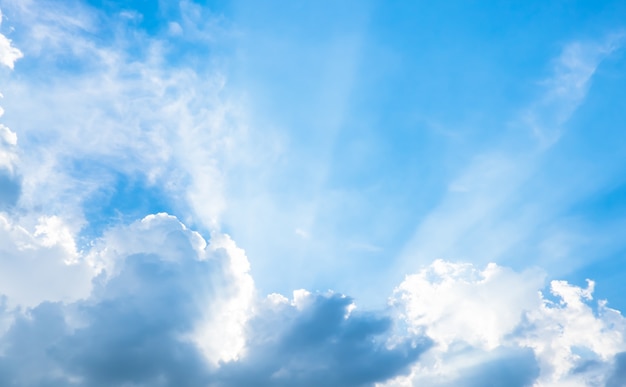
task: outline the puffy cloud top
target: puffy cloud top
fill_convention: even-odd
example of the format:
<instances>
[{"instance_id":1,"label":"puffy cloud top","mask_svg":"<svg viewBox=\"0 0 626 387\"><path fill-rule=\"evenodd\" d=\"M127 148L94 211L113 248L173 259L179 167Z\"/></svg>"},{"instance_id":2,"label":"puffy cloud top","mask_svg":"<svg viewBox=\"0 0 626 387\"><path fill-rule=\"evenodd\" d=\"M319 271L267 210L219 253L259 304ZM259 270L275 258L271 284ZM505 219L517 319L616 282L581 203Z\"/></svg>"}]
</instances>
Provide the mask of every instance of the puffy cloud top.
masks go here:
<instances>
[{"instance_id":1,"label":"puffy cloud top","mask_svg":"<svg viewBox=\"0 0 626 387\"><path fill-rule=\"evenodd\" d=\"M408 372L410 367L431 345L430 339L420 336L390 341L393 322L391 318L376 314L357 313L350 298L341 295L300 293L291 302L278 294L256 302L246 257L226 235L215 235L207 242L198 234L188 229L175 218L165 214L158 214L108 231L87 256L90 266L97 268L91 292L87 297L71 302L44 302L27 309L5 309L3 317L14 319L0 341L3 351L0 361L2 385L169 386L303 385L356 386L368 385ZM34 361L39 365L34 373L30 366ZM48 242L55 246L59 241Z\"/></svg>"},{"instance_id":2,"label":"puffy cloud top","mask_svg":"<svg viewBox=\"0 0 626 387\"><path fill-rule=\"evenodd\" d=\"M436 344L422 364L416 365L410 378L396 381L398 383L438 385L465 385L494 367L498 372L491 371L488 380L491 385L582 386L603 385L611 378L613 366L620 370L621 352L625 350L626 319L617 311L608 307L605 301L599 301L595 308L587 303L592 299L593 282L589 281L587 288L578 287L563 281L552 281L550 285L551 299L542 293L544 274L534 269L519 273L492 263L481 270L470 264L438 260L416 274L410 275L398 286L391 301L399 310L399 317L408 324L409 331L429 335Z\"/></svg>"}]
</instances>

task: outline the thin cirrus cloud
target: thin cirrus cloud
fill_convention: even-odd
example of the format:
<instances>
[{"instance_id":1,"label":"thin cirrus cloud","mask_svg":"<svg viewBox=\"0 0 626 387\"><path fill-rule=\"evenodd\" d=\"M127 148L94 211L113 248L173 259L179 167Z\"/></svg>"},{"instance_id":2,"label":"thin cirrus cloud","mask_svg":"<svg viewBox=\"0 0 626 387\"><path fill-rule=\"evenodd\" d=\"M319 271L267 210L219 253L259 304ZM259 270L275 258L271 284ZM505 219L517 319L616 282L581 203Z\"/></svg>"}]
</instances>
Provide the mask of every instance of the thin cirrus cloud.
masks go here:
<instances>
[{"instance_id":1,"label":"thin cirrus cloud","mask_svg":"<svg viewBox=\"0 0 626 387\"><path fill-rule=\"evenodd\" d=\"M389 254L391 242L365 226L341 231L351 223L328 209L343 207L349 213L368 210L369 200L348 187L331 185L335 172L329 151L351 135L343 130L352 122L351 93L359 86L360 57L368 54L376 16L373 1L353 25L336 24L323 38L346 32L339 42L309 40L312 52L340 53L339 47L351 47L347 60L324 68L322 82L341 82L330 101L307 100L314 111L332 105L332 114L315 121L320 133L300 136L289 124L298 120L291 115L277 128L268 128L268 116L256 123L254 101L267 85L241 91L239 83L230 84L228 67L259 50L237 51L247 34L264 26L235 4L220 11L189 1L156 9L107 4L1 1L0 57L3 100L0 136L0 384L10 386L320 386L621 386L626 372L626 320L608 301L594 298L603 279L580 286L555 277L567 256L536 233L556 226L555 234L571 232L570 223L559 229L560 215L604 186L616 171L605 169L604 180L570 195L543 188L543 170L552 167L551 158L579 134L571 127L579 108L591 95L597 71L622 47L622 34L564 44L532 102L525 101L502 133L470 153L462 167L446 174L447 185L441 197L403 231L406 237L394 240L397 257L356 270L355 263L340 261L342 255L372 257ZM279 174L296 175L302 166L312 167L310 202L301 203ZM309 279L334 267L330 283L346 289L364 272L354 297L320 287ZM371 133L352 147L346 159L375 154L371 138L384 135ZM255 252L267 253L284 231L285 247L255 272ZM513 251L525 244L552 255L523 260ZM381 230L394 220L371 208ZM270 290L282 278L284 288L302 280L291 292ZM293 68L289 78L301 86L311 85ZM568 261L570 271L589 263L582 258ZM538 188L546 196L531 202L527 193ZM382 306L365 298L373 293L388 300ZM451 143L467 134L451 131L444 135ZM282 199L285 208L302 210L293 217L278 207ZM295 36L276 41L294 49ZM311 148L296 157L308 137ZM312 259L310 253L332 255Z\"/></svg>"}]
</instances>

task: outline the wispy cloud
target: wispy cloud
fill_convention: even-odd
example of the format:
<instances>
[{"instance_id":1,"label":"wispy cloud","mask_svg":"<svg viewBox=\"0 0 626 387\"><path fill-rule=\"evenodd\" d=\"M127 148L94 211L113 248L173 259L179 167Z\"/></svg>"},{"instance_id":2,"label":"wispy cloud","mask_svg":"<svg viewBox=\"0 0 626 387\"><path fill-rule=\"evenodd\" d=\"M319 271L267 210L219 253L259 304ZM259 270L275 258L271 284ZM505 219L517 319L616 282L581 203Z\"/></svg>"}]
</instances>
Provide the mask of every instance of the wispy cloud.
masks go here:
<instances>
[{"instance_id":1,"label":"wispy cloud","mask_svg":"<svg viewBox=\"0 0 626 387\"><path fill-rule=\"evenodd\" d=\"M599 42L574 42L566 45L556 60L552 76L540 84L545 88L543 94L524 111L521 116L509 124L511 128L521 129L511 144L510 139L498 144L496 148L475 155L468 165L451 180L448 191L441 200L419 224L398 259L398 273L405 272L436 258L455 259L472 262L498 261L522 241L528 241L539 227L554 220L559 211L581 195L585 195L585 190L568 190L568 197L554 198L561 190L551 190L543 195L532 190L541 189L534 180L544 167L546 159L563 133L568 120L585 98L594 73L604 58L617 49L622 42L622 35L612 35ZM528 142L526 134L530 130L539 142Z\"/></svg>"},{"instance_id":2,"label":"wispy cloud","mask_svg":"<svg viewBox=\"0 0 626 387\"><path fill-rule=\"evenodd\" d=\"M215 228L225 205L223 171L238 160L232 150L242 147L245 140L245 127L239 122L237 108L225 97L224 78L216 67L201 72L184 65L168 65L166 60L176 46L164 36L150 37L130 31L126 18L99 14L82 4L70 9L55 3L39 2L35 13L33 6L12 4L20 25L18 38L31 64L44 74L56 71L55 76L43 80L9 78L3 86L6 95L10 95L9 107L16 118L21 146L30 151L21 153L19 167L24 177L20 205L25 208L46 207L50 213L62 215L77 229L86 223L80 210L82 201L109 185L113 173L144 176L149 183L162 185L173 197L182 197L189 207L181 203L179 210L203 226ZM96 29L98 19L105 19L115 33L110 40L95 41L91 35ZM215 33L210 26L194 35ZM68 61L76 71L65 71ZM71 106L71 114L58 114ZM29 91L36 86L40 91L34 95ZM36 109L37 115L25 114Z\"/></svg>"},{"instance_id":3,"label":"wispy cloud","mask_svg":"<svg viewBox=\"0 0 626 387\"><path fill-rule=\"evenodd\" d=\"M563 126L578 107L584 100L590 86L591 80L601 62L609 55L622 46L625 35L621 33L614 33L600 41L573 42L565 46L561 54L554 62L554 75L540 84L545 88L544 95L524 112L520 124L528 126L539 143L541 147L549 147L558 141L563 131Z\"/></svg>"}]
</instances>

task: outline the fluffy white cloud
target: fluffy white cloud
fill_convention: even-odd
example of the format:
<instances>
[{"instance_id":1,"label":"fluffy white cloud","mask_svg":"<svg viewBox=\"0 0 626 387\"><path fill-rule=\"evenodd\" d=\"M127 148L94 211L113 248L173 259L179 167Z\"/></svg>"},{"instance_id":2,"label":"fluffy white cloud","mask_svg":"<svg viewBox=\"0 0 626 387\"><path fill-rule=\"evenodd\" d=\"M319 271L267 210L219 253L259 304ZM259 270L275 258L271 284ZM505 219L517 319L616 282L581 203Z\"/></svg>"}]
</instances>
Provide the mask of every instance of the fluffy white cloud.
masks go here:
<instances>
[{"instance_id":1,"label":"fluffy white cloud","mask_svg":"<svg viewBox=\"0 0 626 387\"><path fill-rule=\"evenodd\" d=\"M544 275L535 269L520 273L492 264L481 270L469 264L454 263L438 260L416 274L408 276L395 291L392 302L400 310L400 317L408 326L409 331L426 335L434 340L435 346L415 368L411 377L394 381L398 386L424 383L431 385L473 385L470 380L489 380L496 385L578 386L603 385L611 376L612 363L625 348L626 320L618 311L608 308L605 301L599 301L595 309L586 302L592 299L593 281L585 289L560 281L552 281L550 285L551 298L541 293ZM498 363L501 370L511 370L497 375L485 372Z\"/></svg>"},{"instance_id":2,"label":"fluffy white cloud","mask_svg":"<svg viewBox=\"0 0 626 387\"><path fill-rule=\"evenodd\" d=\"M538 289L542 288L543 274L533 271L519 274L491 263L482 272L470 264L457 264L438 260L416 274L408 276L396 291L395 301L406 305L406 318L415 330L426 326L426 333L444 348L461 339L474 346L492 349L500 345L502 338L517 326L524 311L538 308L541 304Z\"/></svg>"},{"instance_id":3,"label":"fluffy white cloud","mask_svg":"<svg viewBox=\"0 0 626 387\"><path fill-rule=\"evenodd\" d=\"M212 367L223 361L234 359L243 348L243 329L251 309L253 287L245 256L225 235L216 236L207 244L203 238L185 227L173 217L159 213L129 225L110 230L94 247L88 258L91 263L106 262L98 276L94 278L92 292L82 300L65 303L44 302L22 311L7 311L15 320L0 341L3 354L0 358L3 385L28 385L49 383L63 385L122 385L127 382L142 385L196 385L207 377ZM73 279L58 271L50 274L60 281ZM15 275L20 280L32 278L32 270ZM30 370L32 360L38 364L37 370ZM48 241L41 244L59 245Z\"/></svg>"},{"instance_id":4,"label":"fluffy white cloud","mask_svg":"<svg viewBox=\"0 0 626 387\"><path fill-rule=\"evenodd\" d=\"M72 237L60 218L54 217L43 217L38 220L33 231L12 219L6 214L0 213L0 282L0 293L7 297L8 304L14 307L19 305L33 307L44 301L71 301L87 296L91 288L91 279L94 273L92 269L83 262L78 262L78 254Z\"/></svg>"}]
</instances>

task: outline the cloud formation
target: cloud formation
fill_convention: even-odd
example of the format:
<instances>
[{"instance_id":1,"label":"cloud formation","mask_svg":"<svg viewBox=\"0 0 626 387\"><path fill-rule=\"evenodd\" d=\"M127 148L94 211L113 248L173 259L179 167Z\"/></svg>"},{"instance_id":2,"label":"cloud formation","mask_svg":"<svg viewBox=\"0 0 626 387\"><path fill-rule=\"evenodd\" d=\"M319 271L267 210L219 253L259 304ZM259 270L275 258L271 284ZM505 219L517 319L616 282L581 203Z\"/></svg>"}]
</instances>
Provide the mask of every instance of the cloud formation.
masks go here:
<instances>
[{"instance_id":1,"label":"cloud formation","mask_svg":"<svg viewBox=\"0 0 626 387\"><path fill-rule=\"evenodd\" d=\"M19 59L23 57L23 55L21 51L12 45L12 41L5 36L4 34L0 33L0 64L4 65L10 69L13 69L15 62ZM2 25L2 21L3 17L1 10L0 11L0 26Z\"/></svg>"},{"instance_id":2,"label":"cloud formation","mask_svg":"<svg viewBox=\"0 0 626 387\"><path fill-rule=\"evenodd\" d=\"M240 338L253 289L244 257L224 235L208 244L197 234L188 230L173 217L161 213L108 233L88 258L94 266L103 268L93 280L93 288L87 297L70 303L44 302L32 308L11 311L14 322L2 338L3 355L0 359L3 370L3 385L86 385L90 386L121 385L205 385L213 363L231 359L242 349ZM39 365L34 373L29 364L34 361Z\"/></svg>"},{"instance_id":3,"label":"cloud formation","mask_svg":"<svg viewBox=\"0 0 626 387\"><path fill-rule=\"evenodd\" d=\"M189 230L174 217L158 213L130 225L108 231L85 259L93 267L99 269L89 296L73 302L42 302L31 308L5 310L3 316L14 319L0 340L2 385L158 386L237 385L296 385L363 386L408 372L410 366L431 344L430 340L421 336L391 343L389 339L393 322L389 317L355 312L351 298L335 294L313 295L303 291L296 292L292 302L277 294L262 301L254 301L254 289L246 257L226 235L215 235L207 242L198 234ZM58 277L68 279L67 275L55 273ZM34 372L29 365L39 364Z\"/></svg>"},{"instance_id":4,"label":"cloud formation","mask_svg":"<svg viewBox=\"0 0 626 387\"><path fill-rule=\"evenodd\" d=\"M11 97L6 106L13 114L9 126L18 127L21 147L30 151L21 153L18 166L22 176L19 206L27 212L46 207L47 214L59 215L74 231L89 225L83 206L115 183L117 176L144 181L148 187L158 187L167 194L180 214L191 217L203 228L218 228L218 220L224 208L225 171L247 157L245 150L246 132L238 108L225 88L225 78L218 63L207 63L203 66L189 66L186 58L172 59L190 41L170 37L167 32L150 35L134 28L133 21L118 13L108 15L80 2L70 5L47 1L32 2L6 2L16 28L14 39L26 56L23 60L37 76L21 78L8 76L3 82L3 92ZM217 18L208 14L197 14L201 8L183 1L175 14L186 29L191 22L197 23L192 40L211 37L222 33ZM97 40L92 37L102 29L103 24L111 31L110 38ZM71 107L71 114L58 114ZM203 18L203 25L191 17ZM200 57L193 57L188 62L197 62Z\"/></svg>"},{"instance_id":5,"label":"cloud formation","mask_svg":"<svg viewBox=\"0 0 626 387\"><path fill-rule=\"evenodd\" d=\"M155 214L131 224L112 228L94 243L92 250L78 259L93 271L81 275L93 280L89 293L76 300L44 301L18 304L3 302L0 366L3 385L100 386L245 386L253 383L260 386L404 386L421 385L444 386L584 386L619 385L624 371L626 320L602 301L592 306L593 281L584 289L559 280L550 282L550 295L542 294L544 274L536 269L520 273L491 263L481 270L470 264L437 261L405 279L391 296L389 311L360 311L352 298L336 293L314 294L304 290L295 291L291 300L276 293L264 298L257 296L244 252L225 234L213 234L208 241L168 214ZM71 279L67 272L52 272L58 278ZM50 258L51 251L34 251Z\"/></svg>"},{"instance_id":6,"label":"cloud formation","mask_svg":"<svg viewBox=\"0 0 626 387\"><path fill-rule=\"evenodd\" d=\"M470 264L448 262L437 259L433 264L406 278L395 291L392 302L400 311L399 318L407 323L410 331L431 337L436 345L429 353L429 357L415 367L407 385L423 383L430 385L468 383L471 375L479 379L491 366L500 369L501 375L496 372L488 372L496 385L577 386L604 385L610 378L612 363L617 362L618 370L622 353L626 347L626 319L617 311L608 307L606 301L601 300L594 306L587 304L592 298L594 283L590 280L586 289L561 281L551 281L548 294L543 293L543 273L534 270L518 273L491 263L481 270Z\"/></svg>"},{"instance_id":7,"label":"cloud formation","mask_svg":"<svg viewBox=\"0 0 626 387\"><path fill-rule=\"evenodd\" d=\"M291 302L284 297L276 294L270 296L260 306L260 312L248 325L248 342L245 354L240 361L224 364L220 373L221 383L227 386L248 386L253 384L260 386L363 386L386 380L397 375L407 373L409 368L431 345L431 341L423 336L394 343L388 341L393 322L389 317L353 311L353 300L346 296L333 294L313 295L305 291L298 291Z\"/></svg>"}]
</instances>

